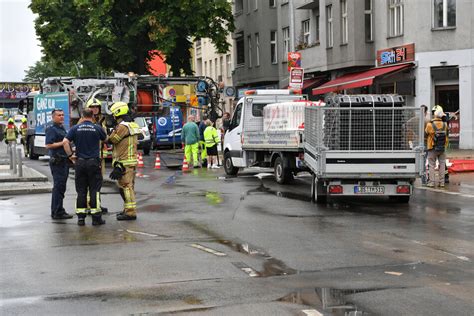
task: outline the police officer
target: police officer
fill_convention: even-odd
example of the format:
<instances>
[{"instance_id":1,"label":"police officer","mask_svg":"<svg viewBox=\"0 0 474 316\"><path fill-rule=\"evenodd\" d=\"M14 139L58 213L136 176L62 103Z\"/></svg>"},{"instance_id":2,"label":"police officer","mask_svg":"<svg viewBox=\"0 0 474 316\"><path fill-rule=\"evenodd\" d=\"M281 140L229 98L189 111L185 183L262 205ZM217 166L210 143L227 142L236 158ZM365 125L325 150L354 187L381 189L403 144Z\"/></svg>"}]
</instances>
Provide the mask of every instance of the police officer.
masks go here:
<instances>
[{"instance_id":1,"label":"police officer","mask_svg":"<svg viewBox=\"0 0 474 316\"><path fill-rule=\"evenodd\" d=\"M46 131L45 143L48 150L48 154L50 158L49 164L53 178L53 185L51 207L51 217L54 219L69 219L73 217L64 210L63 203L64 197L69 170L66 152L63 150L63 140L66 135L66 131L63 125L64 121L64 113L62 109L54 109L52 112L52 117L53 125L49 127Z\"/></svg>"},{"instance_id":2,"label":"police officer","mask_svg":"<svg viewBox=\"0 0 474 316\"><path fill-rule=\"evenodd\" d=\"M142 135L138 125L133 120L129 114L129 108L127 104L123 102L116 102L109 108L117 122L117 124L108 139L113 145L113 165L114 169L110 175L110 179L117 180L121 196L124 201L124 208L122 213L117 214L117 220L136 220L137 215L136 208L136 204L134 188L135 176L135 171L137 163L137 145L139 135Z\"/></svg>"},{"instance_id":3,"label":"police officer","mask_svg":"<svg viewBox=\"0 0 474 316\"><path fill-rule=\"evenodd\" d=\"M27 138L28 131L27 120L24 116L21 121L22 121L22 124L20 125L21 143L23 144L24 152L25 157L28 157L28 153Z\"/></svg>"},{"instance_id":4,"label":"police officer","mask_svg":"<svg viewBox=\"0 0 474 316\"><path fill-rule=\"evenodd\" d=\"M85 108L92 110L93 116L93 122L100 127L105 131L107 130L105 121L105 117L102 115L101 110L102 105L100 101L96 98L92 98L87 101ZM100 152L101 164L102 178L105 173L105 160L107 153L106 149L102 141L100 144ZM101 204L100 204L102 215L108 213L108 209ZM99 192L101 189L99 187Z\"/></svg>"},{"instance_id":5,"label":"police officer","mask_svg":"<svg viewBox=\"0 0 474 316\"><path fill-rule=\"evenodd\" d=\"M69 142L75 143L76 151L73 161L75 160L75 183L77 195L76 206L76 213L78 217L78 226L85 226L85 219L89 210L92 216L92 226L105 224L100 207L100 190L103 178L102 177L100 157L100 142L106 140L106 134L102 128L93 123L93 112L89 109L82 110L82 122L71 129L64 140L64 148L68 156L72 156L72 150ZM90 195L89 209L87 203L87 195L88 191Z\"/></svg>"}]
</instances>

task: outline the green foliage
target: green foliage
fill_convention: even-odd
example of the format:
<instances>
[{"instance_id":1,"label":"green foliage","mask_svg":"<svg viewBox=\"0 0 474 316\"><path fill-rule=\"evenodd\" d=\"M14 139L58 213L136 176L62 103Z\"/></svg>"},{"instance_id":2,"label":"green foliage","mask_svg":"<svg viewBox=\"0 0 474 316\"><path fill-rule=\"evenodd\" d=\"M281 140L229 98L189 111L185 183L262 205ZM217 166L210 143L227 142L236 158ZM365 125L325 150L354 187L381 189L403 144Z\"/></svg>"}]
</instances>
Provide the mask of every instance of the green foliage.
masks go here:
<instances>
[{"instance_id":1,"label":"green foliage","mask_svg":"<svg viewBox=\"0 0 474 316\"><path fill-rule=\"evenodd\" d=\"M153 56L155 50L163 53L174 75L192 74L190 50L192 46L191 39L206 37L211 39L220 53L226 53L229 48L226 38L228 33L234 30L231 4L226 0L32 0L30 9L39 16L35 22L36 32L42 44L46 58L63 64L79 63L84 70L93 74L100 72L113 70L123 72L131 71L142 74L147 72L147 63Z\"/></svg>"}]
</instances>

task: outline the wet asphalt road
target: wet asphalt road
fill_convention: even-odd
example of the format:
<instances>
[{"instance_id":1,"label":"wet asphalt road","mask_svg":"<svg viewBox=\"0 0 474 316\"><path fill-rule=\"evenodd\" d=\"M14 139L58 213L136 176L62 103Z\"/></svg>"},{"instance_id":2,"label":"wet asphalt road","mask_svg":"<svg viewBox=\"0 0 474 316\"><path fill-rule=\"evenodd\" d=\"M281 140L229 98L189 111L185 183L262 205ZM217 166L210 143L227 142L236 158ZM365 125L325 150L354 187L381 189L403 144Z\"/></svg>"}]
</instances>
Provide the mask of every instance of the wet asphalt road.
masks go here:
<instances>
[{"instance_id":1,"label":"wet asphalt road","mask_svg":"<svg viewBox=\"0 0 474 316\"><path fill-rule=\"evenodd\" d=\"M394 204L383 198L336 199L323 206L310 203L309 177L299 177L292 186L277 185L272 178L250 171L237 178L225 178L223 170L196 170L184 175L178 170L153 170L154 157L145 157L146 166L136 184L139 218L136 222L116 222L114 213L120 210L121 200L114 185L106 185L103 190L103 203L111 212L104 227L92 227L88 217L86 227L77 227L76 220L54 221L49 218L50 194L24 196L0 197L0 248L1 260L0 281L0 314L68 315L167 314L220 315L320 315L372 315L472 315L474 308L474 242L474 197L467 195L453 195L418 189L409 205ZM69 180L65 206L73 214L75 192L73 182ZM42 172L49 173L46 161L27 162Z\"/></svg>"}]
</instances>

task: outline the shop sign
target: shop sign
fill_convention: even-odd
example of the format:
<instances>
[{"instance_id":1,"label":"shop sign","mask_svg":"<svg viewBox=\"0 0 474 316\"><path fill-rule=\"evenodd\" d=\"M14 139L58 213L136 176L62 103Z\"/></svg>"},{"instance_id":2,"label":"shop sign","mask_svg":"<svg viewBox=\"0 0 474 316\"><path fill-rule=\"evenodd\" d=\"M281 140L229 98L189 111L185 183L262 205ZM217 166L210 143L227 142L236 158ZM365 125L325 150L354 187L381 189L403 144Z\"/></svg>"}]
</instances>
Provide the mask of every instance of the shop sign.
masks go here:
<instances>
[{"instance_id":1,"label":"shop sign","mask_svg":"<svg viewBox=\"0 0 474 316\"><path fill-rule=\"evenodd\" d=\"M292 88L298 89L302 89L303 85L304 77L304 69L302 68L292 68L290 71L290 78L289 87Z\"/></svg>"},{"instance_id":2,"label":"shop sign","mask_svg":"<svg viewBox=\"0 0 474 316\"><path fill-rule=\"evenodd\" d=\"M379 50L377 52L377 67L393 65L407 62L414 61L415 49L415 43L405 45Z\"/></svg>"},{"instance_id":3,"label":"shop sign","mask_svg":"<svg viewBox=\"0 0 474 316\"><path fill-rule=\"evenodd\" d=\"M288 71L291 71L292 68L300 68L301 66L301 53L297 52L289 52L288 55L288 61L287 65L288 67Z\"/></svg>"}]
</instances>

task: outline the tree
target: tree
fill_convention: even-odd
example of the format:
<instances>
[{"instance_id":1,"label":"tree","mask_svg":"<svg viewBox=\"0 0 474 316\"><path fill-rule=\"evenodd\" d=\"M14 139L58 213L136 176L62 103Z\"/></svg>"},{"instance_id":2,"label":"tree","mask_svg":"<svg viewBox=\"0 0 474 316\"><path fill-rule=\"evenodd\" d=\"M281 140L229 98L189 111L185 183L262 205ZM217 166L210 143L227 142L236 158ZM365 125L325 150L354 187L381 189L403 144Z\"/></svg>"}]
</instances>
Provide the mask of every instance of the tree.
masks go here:
<instances>
[{"instance_id":1,"label":"tree","mask_svg":"<svg viewBox=\"0 0 474 316\"><path fill-rule=\"evenodd\" d=\"M33 0L29 8L39 16L35 21L35 27L43 48L47 60L53 60L57 63L66 64L74 63L82 65L86 69L100 68L95 73L105 71L135 72L142 74L148 71L147 64L154 56L153 50L161 52L174 75L192 74L190 50L192 46L191 39L206 37L211 39L220 53L228 52L227 34L234 30L231 4L226 0L71 0Z\"/></svg>"}]
</instances>

